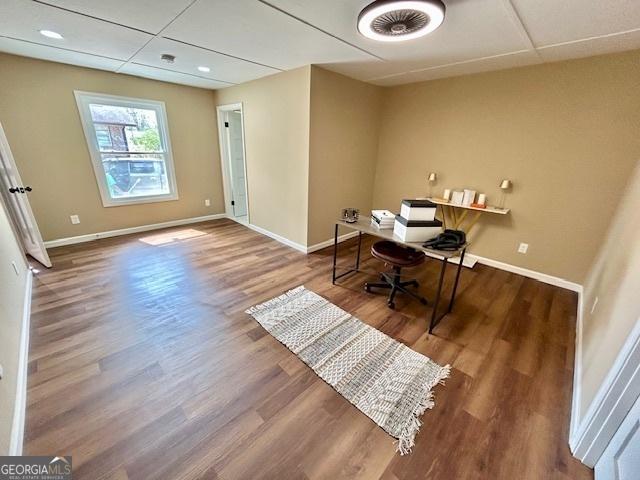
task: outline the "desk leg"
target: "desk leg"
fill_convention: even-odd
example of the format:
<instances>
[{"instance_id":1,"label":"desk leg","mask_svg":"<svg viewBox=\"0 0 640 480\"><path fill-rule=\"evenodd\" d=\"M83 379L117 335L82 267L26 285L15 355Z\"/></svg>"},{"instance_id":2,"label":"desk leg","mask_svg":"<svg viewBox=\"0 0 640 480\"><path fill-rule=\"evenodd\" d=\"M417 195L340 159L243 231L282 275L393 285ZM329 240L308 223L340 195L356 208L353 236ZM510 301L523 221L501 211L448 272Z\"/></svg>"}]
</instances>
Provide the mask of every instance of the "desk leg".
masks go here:
<instances>
[{"instance_id":1,"label":"desk leg","mask_svg":"<svg viewBox=\"0 0 640 480\"><path fill-rule=\"evenodd\" d=\"M432 314L429 327L429 333L431 334L435 326L439 320L437 317L437 312L440 299L445 272L448 261L447 258L443 258L442 263L437 290L436 296L434 302Z\"/></svg>"},{"instance_id":2,"label":"desk leg","mask_svg":"<svg viewBox=\"0 0 640 480\"><path fill-rule=\"evenodd\" d=\"M355 269L356 271L359 269L361 253L362 233L361 231L358 231L358 247L356 259Z\"/></svg>"},{"instance_id":3,"label":"desk leg","mask_svg":"<svg viewBox=\"0 0 640 480\"><path fill-rule=\"evenodd\" d=\"M459 281L460 275L463 265L464 257L466 252L466 248L462 250L462 251L456 274L455 280L448 308L447 313L451 312L454 304L455 298L456 293Z\"/></svg>"},{"instance_id":4,"label":"desk leg","mask_svg":"<svg viewBox=\"0 0 640 480\"><path fill-rule=\"evenodd\" d=\"M336 222L335 226L334 237L333 266L332 277L332 283L335 284L336 278L336 265L337 261L338 239L338 230L339 226Z\"/></svg>"}]
</instances>

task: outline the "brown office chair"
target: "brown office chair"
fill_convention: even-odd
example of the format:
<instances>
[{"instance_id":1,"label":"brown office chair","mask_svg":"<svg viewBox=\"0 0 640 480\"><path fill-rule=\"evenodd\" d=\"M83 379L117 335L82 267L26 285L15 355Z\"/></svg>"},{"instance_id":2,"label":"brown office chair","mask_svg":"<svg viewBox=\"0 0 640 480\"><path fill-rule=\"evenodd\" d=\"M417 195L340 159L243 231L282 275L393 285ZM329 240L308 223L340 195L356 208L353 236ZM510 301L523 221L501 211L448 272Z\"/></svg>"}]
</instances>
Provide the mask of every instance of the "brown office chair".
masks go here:
<instances>
[{"instance_id":1,"label":"brown office chair","mask_svg":"<svg viewBox=\"0 0 640 480\"><path fill-rule=\"evenodd\" d=\"M415 267L425 262L425 253L411 248L402 246L390 241L380 241L373 244L371 248L372 255L393 267L393 272L382 272L381 277L382 283L365 283L365 290L370 293L372 288L378 288L391 289L388 299L388 306L393 309L395 306L394 299L397 292L400 291L409 295L426 305L427 299L406 288L410 285L417 287L419 286L418 282L414 279L406 281L401 281L401 269L407 267Z\"/></svg>"}]
</instances>

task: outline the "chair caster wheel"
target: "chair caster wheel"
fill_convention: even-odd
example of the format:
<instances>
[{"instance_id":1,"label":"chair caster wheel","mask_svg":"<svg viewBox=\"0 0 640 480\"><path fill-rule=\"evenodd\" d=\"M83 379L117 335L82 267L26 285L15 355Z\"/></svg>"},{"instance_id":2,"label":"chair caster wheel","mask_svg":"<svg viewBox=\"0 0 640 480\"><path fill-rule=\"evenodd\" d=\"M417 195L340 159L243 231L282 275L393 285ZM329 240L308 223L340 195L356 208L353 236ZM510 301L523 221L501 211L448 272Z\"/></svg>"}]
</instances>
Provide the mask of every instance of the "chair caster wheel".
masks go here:
<instances>
[{"instance_id":1,"label":"chair caster wheel","mask_svg":"<svg viewBox=\"0 0 640 480\"><path fill-rule=\"evenodd\" d=\"M366 283L364 287L365 292L370 293L371 293L371 289L370 288Z\"/></svg>"},{"instance_id":2,"label":"chair caster wheel","mask_svg":"<svg viewBox=\"0 0 640 480\"><path fill-rule=\"evenodd\" d=\"M389 308L391 309L395 309L395 303L393 302L387 302Z\"/></svg>"}]
</instances>

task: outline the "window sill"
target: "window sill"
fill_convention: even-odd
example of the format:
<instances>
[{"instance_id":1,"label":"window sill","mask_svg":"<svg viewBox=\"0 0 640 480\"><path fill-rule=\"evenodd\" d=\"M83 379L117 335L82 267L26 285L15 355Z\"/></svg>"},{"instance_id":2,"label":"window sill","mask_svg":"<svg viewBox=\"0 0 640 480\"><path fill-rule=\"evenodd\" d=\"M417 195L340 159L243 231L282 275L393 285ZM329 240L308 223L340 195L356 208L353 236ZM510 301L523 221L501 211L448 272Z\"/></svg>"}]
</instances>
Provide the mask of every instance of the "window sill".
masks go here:
<instances>
[{"instance_id":1,"label":"window sill","mask_svg":"<svg viewBox=\"0 0 640 480\"><path fill-rule=\"evenodd\" d=\"M134 198L130 198L121 200L111 200L113 199L106 200L104 199L102 200L103 206L107 208L112 207L128 206L140 204L157 203L180 200L177 193L172 195L154 196L150 196Z\"/></svg>"}]
</instances>

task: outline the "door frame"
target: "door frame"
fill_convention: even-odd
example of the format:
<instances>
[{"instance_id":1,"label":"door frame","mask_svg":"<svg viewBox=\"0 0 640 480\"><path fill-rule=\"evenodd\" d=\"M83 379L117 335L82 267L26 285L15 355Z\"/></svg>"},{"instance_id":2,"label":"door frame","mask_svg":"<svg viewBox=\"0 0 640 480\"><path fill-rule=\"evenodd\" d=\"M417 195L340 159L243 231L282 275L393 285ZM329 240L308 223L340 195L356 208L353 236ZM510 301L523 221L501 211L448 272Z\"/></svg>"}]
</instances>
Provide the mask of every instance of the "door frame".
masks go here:
<instances>
[{"instance_id":1,"label":"door frame","mask_svg":"<svg viewBox=\"0 0 640 480\"><path fill-rule=\"evenodd\" d=\"M243 103L238 103L220 105L216 107L217 115L220 156L223 185L225 212L228 218L243 224L250 224L250 209L247 168L246 144ZM229 136L224 124L227 112L234 111L239 110L241 116L242 144L244 164L244 174L247 209L246 221L240 221L236 219L231 202L233 198L233 191L230 172L230 165Z\"/></svg>"},{"instance_id":2,"label":"door frame","mask_svg":"<svg viewBox=\"0 0 640 480\"><path fill-rule=\"evenodd\" d=\"M600 458L637 399L640 398L640 318L638 318L632 330L629 334L612 367L608 373L583 417L573 422L569 444L573 455L586 465L593 468Z\"/></svg>"}]
</instances>

